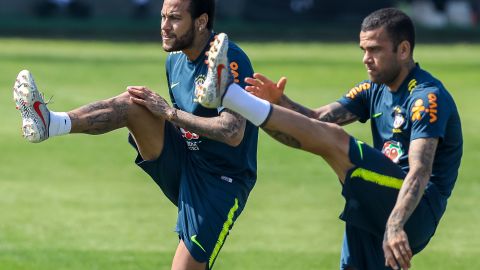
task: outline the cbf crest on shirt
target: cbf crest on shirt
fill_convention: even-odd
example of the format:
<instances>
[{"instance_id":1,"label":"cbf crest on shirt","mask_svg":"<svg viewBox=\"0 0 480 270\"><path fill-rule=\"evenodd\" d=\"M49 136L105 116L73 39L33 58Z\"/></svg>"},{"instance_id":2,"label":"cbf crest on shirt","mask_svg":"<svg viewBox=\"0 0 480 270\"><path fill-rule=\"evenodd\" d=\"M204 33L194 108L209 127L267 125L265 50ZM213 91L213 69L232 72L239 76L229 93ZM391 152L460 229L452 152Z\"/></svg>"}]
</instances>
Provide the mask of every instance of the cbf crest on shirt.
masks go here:
<instances>
[{"instance_id":1,"label":"cbf crest on shirt","mask_svg":"<svg viewBox=\"0 0 480 270\"><path fill-rule=\"evenodd\" d=\"M200 166L211 172L230 175L236 176L246 179L256 179L256 154L258 134L258 128L247 122L243 140L240 145L236 147L232 147L220 142L213 140L182 127L178 127L187 146L190 151L190 157ZM208 67L205 63L206 58L205 53L209 48L209 41L206 46L197 59L190 61L184 53L180 52L174 52L169 54L166 61L167 80L169 88L169 93L173 106L178 109L201 117L218 117L224 108L213 109L209 109L202 106L196 101L196 94L199 88L204 82L207 75ZM236 44L229 42L228 56L233 77L236 83L245 88L244 78L253 76L253 69L247 56ZM214 35L209 38L213 39Z\"/></svg>"},{"instance_id":2,"label":"cbf crest on shirt","mask_svg":"<svg viewBox=\"0 0 480 270\"><path fill-rule=\"evenodd\" d=\"M400 166L408 172L408 152L411 141L420 138L440 138L435 157L431 181L436 183L443 194L448 198L450 194L456 179L462 153L462 136L460 120L456 106L453 99L442 83L417 65L410 73L396 92L391 92L387 85L374 83L368 80L358 84L348 92L345 96L338 100L342 105L359 118L361 122L371 121L371 125L374 147Z\"/></svg>"}]
</instances>

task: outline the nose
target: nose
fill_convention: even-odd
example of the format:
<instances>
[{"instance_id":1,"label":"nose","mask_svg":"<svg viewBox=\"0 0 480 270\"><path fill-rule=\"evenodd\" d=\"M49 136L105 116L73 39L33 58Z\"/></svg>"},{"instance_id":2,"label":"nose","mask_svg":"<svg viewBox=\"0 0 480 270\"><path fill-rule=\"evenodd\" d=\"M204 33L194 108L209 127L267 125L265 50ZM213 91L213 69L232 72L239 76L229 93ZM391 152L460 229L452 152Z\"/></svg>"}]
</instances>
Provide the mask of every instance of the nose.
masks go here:
<instances>
[{"instance_id":1,"label":"nose","mask_svg":"<svg viewBox=\"0 0 480 270\"><path fill-rule=\"evenodd\" d=\"M172 29L171 24L169 20L167 19L169 18L162 18L161 25L161 30L166 31L168 31Z\"/></svg>"},{"instance_id":2,"label":"nose","mask_svg":"<svg viewBox=\"0 0 480 270\"><path fill-rule=\"evenodd\" d=\"M369 53L366 51L363 56L363 62L364 64L368 64L372 63L372 59L373 60Z\"/></svg>"}]
</instances>

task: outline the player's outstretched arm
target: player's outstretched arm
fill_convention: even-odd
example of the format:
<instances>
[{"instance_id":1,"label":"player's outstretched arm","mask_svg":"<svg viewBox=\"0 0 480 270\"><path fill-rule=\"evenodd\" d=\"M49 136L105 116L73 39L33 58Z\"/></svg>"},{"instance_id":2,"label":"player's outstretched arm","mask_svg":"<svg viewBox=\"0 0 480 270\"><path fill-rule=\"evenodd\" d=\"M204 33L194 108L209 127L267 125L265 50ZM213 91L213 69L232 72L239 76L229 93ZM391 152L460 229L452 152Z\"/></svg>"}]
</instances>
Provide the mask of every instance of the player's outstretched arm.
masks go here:
<instances>
[{"instance_id":1,"label":"player's outstretched arm","mask_svg":"<svg viewBox=\"0 0 480 270\"><path fill-rule=\"evenodd\" d=\"M409 154L409 163L410 169L402 185L395 205L387 222L383 245L385 256L385 265L397 269L401 268L406 269L410 268L410 262L413 255L409 245L408 238L404 230L404 226L408 219L414 211L422 197L426 186L431 176L433 163L438 142L438 138L421 138L412 141L410 145Z\"/></svg>"},{"instance_id":2,"label":"player's outstretched arm","mask_svg":"<svg viewBox=\"0 0 480 270\"><path fill-rule=\"evenodd\" d=\"M287 77L281 77L278 82L274 82L261 73L255 73L252 78L246 78L245 82L251 85L245 86L245 90L258 97L269 102L280 106L297 112L306 116L310 118L317 118L316 112L299 104L288 98L284 93L285 88L287 81Z\"/></svg>"},{"instance_id":3,"label":"player's outstretched arm","mask_svg":"<svg viewBox=\"0 0 480 270\"><path fill-rule=\"evenodd\" d=\"M292 100L284 94L285 87L287 82L287 77L282 77L278 82L274 82L261 73L255 73L253 78L246 78L245 82L251 84L244 89L256 96L269 102L294 111L311 118L317 119L324 122L334 123L340 125L344 125L357 121L358 117L350 112L339 103L335 102L329 104L313 110L306 107Z\"/></svg>"},{"instance_id":4,"label":"player's outstretched arm","mask_svg":"<svg viewBox=\"0 0 480 270\"><path fill-rule=\"evenodd\" d=\"M127 89L131 96L132 101L147 108L153 115L171 122L181 127L207 137L227 144L231 146L236 146L240 144L243 139L246 123L244 118L230 110L223 110L219 116L209 118L196 116L192 114L171 107L163 97L145 87L131 87Z\"/></svg>"}]
</instances>

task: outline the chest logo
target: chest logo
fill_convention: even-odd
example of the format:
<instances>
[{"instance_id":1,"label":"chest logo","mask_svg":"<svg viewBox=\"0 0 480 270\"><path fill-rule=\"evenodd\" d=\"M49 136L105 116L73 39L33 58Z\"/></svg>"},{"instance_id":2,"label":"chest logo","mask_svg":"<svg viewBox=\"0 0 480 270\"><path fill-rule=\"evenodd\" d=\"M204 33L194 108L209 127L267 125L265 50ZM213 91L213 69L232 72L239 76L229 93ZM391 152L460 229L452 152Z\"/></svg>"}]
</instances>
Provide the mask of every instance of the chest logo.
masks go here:
<instances>
[{"instance_id":1,"label":"chest logo","mask_svg":"<svg viewBox=\"0 0 480 270\"><path fill-rule=\"evenodd\" d=\"M386 143L385 141L382 151L382 153L389 158L395 163L398 163L401 157L403 156L404 152L402 148L402 146L400 142L392 141L387 141Z\"/></svg>"},{"instance_id":2,"label":"chest logo","mask_svg":"<svg viewBox=\"0 0 480 270\"><path fill-rule=\"evenodd\" d=\"M396 114L394 120L393 126L394 128L393 132L395 133L399 133L401 132L401 128L405 122L405 119L403 115L401 114Z\"/></svg>"},{"instance_id":3,"label":"chest logo","mask_svg":"<svg viewBox=\"0 0 480 270\"><path fill-rule=\"evenodd\" d=\"M396 107L394 110L394 118L393 129L393 133L401 133L402 131L401 129L403 125L404 125L406 121L404 116L400 107Z\"/></svg>"},{"instance_id":4,"label":"chest logo","mask_svg":"<svg viewBox=\"0 0 480 270\"><path fill-rule=\"evenodd\" d=\"M198 134L191 132L182 128L180 128L180 130L189 150L196 151L200 150L199 144L203 141L199 141L200 137Z\"/></svg>"},{"instance_id":5,"label":"chest logo","mask_svg":"<svg viewBox=\"0 0 480 270\"><path fill-rule=\"evenodd\" d=\"M203 85L206 79L206 75L200 74L202 75L200 75L196 77L194 82L195 84L195 91L194 95L193 102L198 102L197 98L195 97L199 95L199 93L203 92Z\"/></svg>"}]
</instances>

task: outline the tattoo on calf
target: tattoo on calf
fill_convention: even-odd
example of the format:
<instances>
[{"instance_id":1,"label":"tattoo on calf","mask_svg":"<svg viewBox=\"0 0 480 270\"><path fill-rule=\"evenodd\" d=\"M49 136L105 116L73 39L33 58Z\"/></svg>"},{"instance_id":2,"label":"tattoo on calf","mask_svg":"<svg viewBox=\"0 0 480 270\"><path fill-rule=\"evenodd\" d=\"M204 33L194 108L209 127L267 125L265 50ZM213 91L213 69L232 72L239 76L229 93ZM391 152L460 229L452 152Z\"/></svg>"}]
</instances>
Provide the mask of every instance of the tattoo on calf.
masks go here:
<instances>
[{"instance_id":1,"label":"tattoo on calf","mask_svg":"<svg viewBox=\"0 0 480 270\"><path fill-rule=\"evenodd\" d=\"M124 102L119 101L114 98L109 100L95 102L84 106L76 110L69 113L72 122L78 122L81 127L81 132L87 134L96 135L101 134L126 126L127 118L128 104Z\"/></svg>"},{"instance_id":2,"label":"tattoo on calf","mask_svg":"<svg viewBox=\"0 0 480 270\"><path fill-rule=\"evenodd\" d=\"M298 140L291 136L287 134L283 133L279 131L264 128L262 129L272 137L278 141L288 146L295 148L301 148L301 144Z\"/></svg>"}]
</instances>

